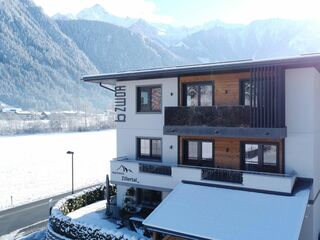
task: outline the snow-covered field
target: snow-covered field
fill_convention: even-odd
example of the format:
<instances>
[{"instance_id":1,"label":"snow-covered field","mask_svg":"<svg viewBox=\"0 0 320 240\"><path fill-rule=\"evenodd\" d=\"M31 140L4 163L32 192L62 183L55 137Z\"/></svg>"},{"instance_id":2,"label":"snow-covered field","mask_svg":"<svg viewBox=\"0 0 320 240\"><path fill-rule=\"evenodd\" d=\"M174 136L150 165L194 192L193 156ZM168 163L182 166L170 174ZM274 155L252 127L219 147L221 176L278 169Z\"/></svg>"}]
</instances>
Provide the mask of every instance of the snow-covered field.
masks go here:
<instances>
[{"instance_id":1,"label":"snow-covered field","mask_svg":"<svg viewBox=\"0 0 320 240\"><path fill-rule=\"evenodd\" d=\"M74 175L75 189L100 182L105 181L105 176L109 171L109 161L116 156L116 134L115 130L108 130L97 132L69 133L39 135L0 137L0 209L11 208L11 195L14 206L19 205L24 203L58 194L64 192L71 191L71 155L66 154L67 151L74 151Z\"/></svg>"}]
</instances>

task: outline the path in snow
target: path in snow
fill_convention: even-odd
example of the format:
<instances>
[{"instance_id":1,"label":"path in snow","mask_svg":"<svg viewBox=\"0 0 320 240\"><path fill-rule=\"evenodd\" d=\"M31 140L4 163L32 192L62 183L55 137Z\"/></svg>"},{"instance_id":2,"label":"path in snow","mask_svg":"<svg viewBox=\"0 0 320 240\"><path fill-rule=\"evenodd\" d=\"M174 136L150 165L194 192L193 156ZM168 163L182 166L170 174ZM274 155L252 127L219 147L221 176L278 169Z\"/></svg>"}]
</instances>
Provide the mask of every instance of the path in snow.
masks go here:
<instances>
[{"instance_id":1,"label":"path in snow","mask_svg":"<svg viewBox=\"0 0 320 240\"><path fill-rule=\"evenodd\" d=\"M105 181L105 176L109 171L109 161L116 156L116 130L108 130L97 132L69 133L19 136L0 137L0 209L4 209L11 206L11 196L13 197L13 206L54 195L71 190L71 156L65 153L70 150L74 152L74 174L75 188L79 188L99 182Z\"/></svg>"}]
</instances>

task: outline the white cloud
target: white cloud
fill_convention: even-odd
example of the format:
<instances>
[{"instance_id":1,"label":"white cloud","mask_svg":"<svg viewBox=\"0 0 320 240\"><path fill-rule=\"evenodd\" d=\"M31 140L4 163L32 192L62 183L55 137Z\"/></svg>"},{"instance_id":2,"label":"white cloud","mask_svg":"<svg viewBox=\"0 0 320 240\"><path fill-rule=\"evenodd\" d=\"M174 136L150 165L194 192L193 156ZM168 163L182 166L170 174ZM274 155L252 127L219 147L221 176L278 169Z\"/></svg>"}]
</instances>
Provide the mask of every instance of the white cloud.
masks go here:
<instances>
[{"instance_id":1,"label":"white cloud","mask_svg":"<svg viewBox=\"0 0 320 240\"><path fill-rule=\"evenodd\" d=\"M114 15L122 17L141 18L153 22L171 23L175 20L170 16L165 16L159 15L155 13L156 9L155 3L145 0L33 0L37 5L41 6L48 15L51 16L57 13L67 14L69 13L76 14L83 9L91 7L96 4L99 4L105 8L107 12Z\"/></svg>"}]
</instances>

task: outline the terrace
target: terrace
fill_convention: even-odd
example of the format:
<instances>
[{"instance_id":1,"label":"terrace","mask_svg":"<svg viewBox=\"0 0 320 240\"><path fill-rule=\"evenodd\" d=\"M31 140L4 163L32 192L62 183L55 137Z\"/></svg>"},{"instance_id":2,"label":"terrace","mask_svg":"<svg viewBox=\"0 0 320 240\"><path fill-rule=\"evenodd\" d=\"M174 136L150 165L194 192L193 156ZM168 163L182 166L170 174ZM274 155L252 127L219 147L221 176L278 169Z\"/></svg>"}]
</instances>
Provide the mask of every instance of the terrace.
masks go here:
<instances>
[{"instance_id":1,"label":"terrace","mask_svg":"<svg viewBox=\"0 0 320 240\"><path fill-rule=\"evenodd\" d=\"M141 187L165 191L170 191L175 188L176 185L182 182L192 182L219 186L239 188L251 190L270 192L275 192L287 195L291 195L296 178L295 174L279 174L237 170L233 169L215 168L181 165L175 165L162 162L141 161L124 157L120 158L114 159L111 162L111 182L115 184L119 184L137 187Z\"/></svg>"}]
</instances>

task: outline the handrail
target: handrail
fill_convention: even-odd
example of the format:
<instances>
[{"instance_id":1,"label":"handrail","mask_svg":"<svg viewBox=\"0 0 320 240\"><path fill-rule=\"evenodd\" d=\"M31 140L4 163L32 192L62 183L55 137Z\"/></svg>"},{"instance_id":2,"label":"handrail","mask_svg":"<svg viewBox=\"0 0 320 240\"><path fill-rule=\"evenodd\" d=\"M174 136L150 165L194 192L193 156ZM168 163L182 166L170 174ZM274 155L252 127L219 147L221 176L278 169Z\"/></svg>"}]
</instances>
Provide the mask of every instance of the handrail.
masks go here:
<instances>
[{"instance_id":1,"label":"handrail","mask_svg":"<svg viewBox=\"0 0 320 240\"><path fill-rule=\"evenodd\" d=\"M182 164L177 164L165 163L152 160L148 160L130 159L126 156L122 156L122 157L113 158L112 161L120 161L132 163L142 164L146 164L158 166L178 167L189 168L197 169L222 170L233 172L237 172L241 173L259 175L263 175L281 177L292 177L296 176L296 174L293 170L292 172L283 174L279 173L258 172L252 171L234 169L222 168L209 167L199 166L186 165Z\"/></svg>"}]
</instances>

